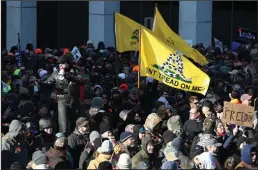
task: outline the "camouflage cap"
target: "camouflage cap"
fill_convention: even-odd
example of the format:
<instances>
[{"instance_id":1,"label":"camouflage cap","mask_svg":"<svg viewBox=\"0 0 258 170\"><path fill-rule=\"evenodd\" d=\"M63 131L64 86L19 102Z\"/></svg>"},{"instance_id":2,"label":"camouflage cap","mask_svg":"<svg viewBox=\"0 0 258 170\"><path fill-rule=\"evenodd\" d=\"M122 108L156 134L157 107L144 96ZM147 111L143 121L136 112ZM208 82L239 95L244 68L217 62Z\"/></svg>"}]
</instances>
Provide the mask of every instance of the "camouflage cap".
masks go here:
<instances>
[{"instance_id":1,"label":"camouflage cap","mask_svg":"<svg viewBox=\"0 0 258 170\"><path fill-rule=\"evenodd\" d=\"M149 114L145 121L144 127L148 130L151 131L153 131L154 127L161 122L161 119L159 115L155 113L150 113L152 114Z\"/></svg>"},{"instance_id":2,"label":"camouflage cap","mask_svg":"<svg viewBox=\"0 0 258 170\"><path fill-rule=\"evenodd\" d=\"M218 143L218 142L214 137L213 135L209 134L204 134L200 135L200 141L196 144L203 147L208 146L215 146L219 147L223 144L222 143Z\"/></svg>"},{"instance_id":3,"label":"camouflage cap","mask_svg":"<svg viewBox=\"0 0 258 170\"><path fill-rule=\"evenodd\" d=\"M181 116L175 115L177 116L172 116L169 120L168 118L167 124L168 130L172 131L176 136L178 136L183 133L182 124L180 117Z\"/></svg>"}]
</instances>

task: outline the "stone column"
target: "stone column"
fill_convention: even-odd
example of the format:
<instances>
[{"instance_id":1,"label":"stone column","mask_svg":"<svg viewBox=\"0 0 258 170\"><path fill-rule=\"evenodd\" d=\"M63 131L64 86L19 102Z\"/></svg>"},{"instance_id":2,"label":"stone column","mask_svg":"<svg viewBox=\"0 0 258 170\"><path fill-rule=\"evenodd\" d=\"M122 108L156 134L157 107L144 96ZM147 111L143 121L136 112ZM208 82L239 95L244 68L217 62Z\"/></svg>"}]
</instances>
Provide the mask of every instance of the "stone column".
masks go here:
<instances>
[{"instance_id":1,"label":"stone column","mask_svg":"<svg viewBox=\"0 0 258 170\"><path fill-rule=\"evenodd\" d=\"M32 43L36 48L37 46L37 2L35 1L7 1L6 16L6 46L8 50L13 46L18 44L18 33L20 33L21 45L21 49L25 49L27 43Z\"/></svg>"},{"instance_id":2,"label":"stone column","mask_svg":"<svg viewBox=\"0 0 258 170\"><path fill-rule=\"evenodd\" d=\"M192 44L194 45L198 43L203 43L205 47L206 47L212 44L212 1L179 1L179 32L180 36L184 38L186 40L192 40Z\"/></svg>"},{"instance_id":3,"label":"stone column","mask_svg":"<svg viewBox=\"0 0 258 170\"><path fill-rule=\"evenodd\" d=\"M106 47L109 46L115 46L114 24L114 12L119 12L120 10L120 2L118 1L89 1L89 39L93 41L95 47L97 47L97 45L99 41L103 41L105 43Z\"/></svg>"}]
</instances>

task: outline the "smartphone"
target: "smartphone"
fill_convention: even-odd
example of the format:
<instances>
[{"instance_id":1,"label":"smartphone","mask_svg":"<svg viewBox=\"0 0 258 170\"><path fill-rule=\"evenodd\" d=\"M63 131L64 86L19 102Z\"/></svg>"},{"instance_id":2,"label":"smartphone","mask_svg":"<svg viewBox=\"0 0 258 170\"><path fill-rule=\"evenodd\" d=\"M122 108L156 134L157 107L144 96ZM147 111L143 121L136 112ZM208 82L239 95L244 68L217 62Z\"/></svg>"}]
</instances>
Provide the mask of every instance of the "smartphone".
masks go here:
<instances>
[{"instance_id":1,"label":"smartphone","mask_svg":"<svg viewBox=\"0 0 258 170\"><path fill-rule=\"evenodd\" d=\"M34 92L38 92L39 91L38 86L34 86Z\"/></svg>"}]
</instances>

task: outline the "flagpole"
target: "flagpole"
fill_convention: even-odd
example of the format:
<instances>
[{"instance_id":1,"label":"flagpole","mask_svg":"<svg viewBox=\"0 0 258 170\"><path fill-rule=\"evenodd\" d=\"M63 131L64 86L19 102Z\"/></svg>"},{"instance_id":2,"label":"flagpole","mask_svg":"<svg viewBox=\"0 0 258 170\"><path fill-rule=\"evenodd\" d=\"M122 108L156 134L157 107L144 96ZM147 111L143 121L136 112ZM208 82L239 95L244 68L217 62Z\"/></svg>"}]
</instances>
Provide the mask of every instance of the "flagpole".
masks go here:
<instances>
[{"instance_id":1,"label":"flagpole","mask_svg":"<svg viewBox=\"0 0 258 170\"><path fill-rule=\"evenodd\" d=\"M115 82L116 86L119 86L119 82L118 73L119 75L118 71L119 73L118 69L118 65L119 61L118 63L119 57L117 54L117 47L116 32L116 23L115 16L116 12L114 12L113 15L113 20L114 24L113 31L114 35L115 47L116 51L115 49L115 74L116 84ZM120 53L119 55L121 55Z\"/></svg>"},{"instance_id":2,"label":"flagpole","mask_svg":"<svg viewBox=\"0 0 258 170\"><path fill-rule=\"evenodd\" d=\"M138 87L138 90L140 90L140 77L141 63L141 56L140 58L141 50L141 28L140 26L139 33L139 48L138 63L139 68L138 75L138 85L137 83Z\"/></svg>"}]
</instances>

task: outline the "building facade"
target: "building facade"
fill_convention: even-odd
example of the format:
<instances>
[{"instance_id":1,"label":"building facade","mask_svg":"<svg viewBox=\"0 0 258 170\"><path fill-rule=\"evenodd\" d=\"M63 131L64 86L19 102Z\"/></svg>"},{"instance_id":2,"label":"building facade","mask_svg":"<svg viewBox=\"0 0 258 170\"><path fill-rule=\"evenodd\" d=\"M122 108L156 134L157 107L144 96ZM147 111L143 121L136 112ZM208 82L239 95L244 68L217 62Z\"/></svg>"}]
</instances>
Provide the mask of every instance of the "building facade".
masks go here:
<instances>
[{"instance_id":1,"label":"building facade","mask_svg":"<svg viewBox=\"0 0 258 170\"><path fill-rule=\"evenodd\" d=\"M104 41L107 46L114 46L114 27L113 16L114 12L118 12L150 28L152 27L153 16L154 12L155 2L139 1L75 1L77 2L69 1L40 1L36 2L30 1L1 1L2 25L1 35L2 48L8 48L17 44L18 34L20 32L22 48L29 42L33 43L37 47L46 48L69 47L85 44L89 38L96 44L100 41ZM193 44L202 42L207 46L213 43L213 38L215 37L220 40L226 45L230 45L235 36L238 27L254 30L258 30L258 2L252 1L237 1L233 2L211 1L164 1L156 3L160 12L171 29L178 33L186 40L191 40Z\"/></svg>"}]
</instances>

